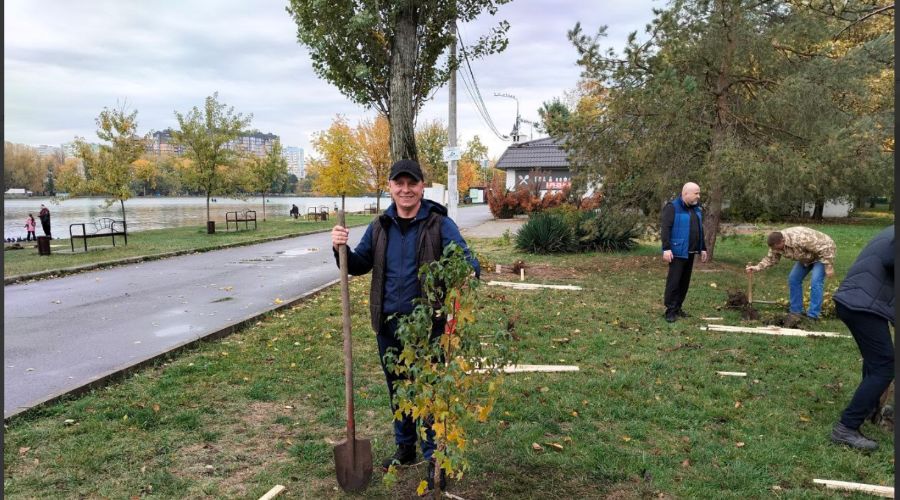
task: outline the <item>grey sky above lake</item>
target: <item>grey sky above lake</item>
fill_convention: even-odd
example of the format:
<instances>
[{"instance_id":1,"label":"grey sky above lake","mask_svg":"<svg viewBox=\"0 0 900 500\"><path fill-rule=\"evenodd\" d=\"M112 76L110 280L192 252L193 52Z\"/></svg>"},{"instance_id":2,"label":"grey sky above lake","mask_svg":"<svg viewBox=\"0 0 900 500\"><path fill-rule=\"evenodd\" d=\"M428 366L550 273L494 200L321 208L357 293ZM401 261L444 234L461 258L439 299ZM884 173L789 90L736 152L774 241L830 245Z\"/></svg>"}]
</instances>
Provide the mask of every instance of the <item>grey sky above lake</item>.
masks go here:
<instances>
[{"instance_id":1,"label":"grey sky above lake","mask_svg":"<svg viewBox=\"0 0 900 500\"><path fill-rule=\"evenodd\" d=\"M243 113L253 113L252 128L280 135L284 146L303 146L307 157L315 154L310 145L312 135L327 128L336 114L343 114L351 124L376 114L351 102L314 73L306 48L297 43L295 25L285 10L286 1L172 0L145 2L114 0L57 1L45 0L13 0L4 2L4 56L5 140L18 143L59 145L79 135L97 142L94 120L102 109L126 102L129 109L137 109L140 133L177 126L173 111L186 112L217 90L221 101ZM496 16L484 15L460 28L464 43L472 43L503 18L510 22L508 50L471 63L486 106L501 133L509 134L515 119L515 101L494 95L497 91L518 96L521 117L537 122L539 105L576 87L579 76L576 51L565 35L579 20L589 34L602 25L609 26L604 45L619 49L632 30L642 39L644 27L652 18L651 8L664 6L661 0L602 1L580 0L515 0L501 7ZM458 85L458 129L463 144L478 134L496 159L509 143L497 138L481 119L461 80ZM448 118L447 90L445 85L424 107L417 121ZM527 140L530 125L521 126Z\"/></svg>"}]
</instances>

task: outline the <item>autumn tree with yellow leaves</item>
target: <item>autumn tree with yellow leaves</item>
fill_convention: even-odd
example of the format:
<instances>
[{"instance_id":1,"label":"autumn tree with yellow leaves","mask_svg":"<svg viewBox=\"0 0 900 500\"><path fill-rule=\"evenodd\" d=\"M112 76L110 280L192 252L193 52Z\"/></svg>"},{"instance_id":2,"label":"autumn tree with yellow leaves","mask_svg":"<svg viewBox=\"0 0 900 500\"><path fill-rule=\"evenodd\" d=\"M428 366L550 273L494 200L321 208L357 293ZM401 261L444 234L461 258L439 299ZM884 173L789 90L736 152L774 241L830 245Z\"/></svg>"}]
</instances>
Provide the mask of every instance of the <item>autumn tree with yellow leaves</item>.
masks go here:
<instances>
[{"instance_id":1,"label":"autumn tree with yellow leaves","mask_svg":"<svg viewBox=\"0 0 900 500\"><path fill-rule=\"evenodd\" d=\"M134 180L134 162L139 159L146 147L146 137L137 135L137 111L127 112L125 103L115 109L105 108L96 119L98 139L104 141L96 151L84 138L76 138L75 142L77 151L76 155L83 161L84 171L75 170L67 183L68 191L73 194L101 194L106 196L106 207L119 201L124 222L126 220L125 201L133 196L132 184Z\"/></svg>"},{"instance_id":2,"label":"autumn tree with yellow leaves","mask_svg":"<svg viewBox=\"0 0 900 500\"><path fill-rule=\"evenodd\" d=\"M311 161L310 169L315 177L314 190L325 195L340 196L342 200L342 210L346 196L357 196L365 192L367 185L366 167L363 158L363 152L354 132L343 117L338 115L333 121L328 130L318 133L311 143L319 156Z\"/></svg>"},{"instance_id":3,"label":"autumn tree with yellow leaves","mask_svg":"<svg viewBox=\"0 0 900 500\"><path fill-rule=\"evenodd\" d=\"M370 120L365 120L358 125L356 131L357 141L360 147L362 160L368 175L368 190L375 193L376 199L376 210L380 212L380 201L382 196L388 189L388 179L391 166L390 141L390 125L385 115L379 114L374 121Z\"/></svg>"}]
</instances>

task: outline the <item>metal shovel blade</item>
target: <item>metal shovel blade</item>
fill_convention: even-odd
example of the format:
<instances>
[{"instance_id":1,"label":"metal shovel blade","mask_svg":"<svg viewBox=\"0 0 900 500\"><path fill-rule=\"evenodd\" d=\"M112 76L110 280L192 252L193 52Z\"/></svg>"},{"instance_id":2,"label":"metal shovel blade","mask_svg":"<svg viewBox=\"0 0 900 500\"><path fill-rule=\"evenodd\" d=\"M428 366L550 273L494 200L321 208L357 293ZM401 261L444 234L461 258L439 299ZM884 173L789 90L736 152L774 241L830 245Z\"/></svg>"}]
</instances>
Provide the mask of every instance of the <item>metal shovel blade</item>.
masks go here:
<instances>
[{"instance_id":1,"label":"metal shovel blade","mask_svg":"<svg viewBox=\"0 0 900 500\"><path fill-rule=\"evenodd\" d=\"M348 440L344 439L334 446L334 454L338 484L344 491L355 492L364 490L369 483L372 475L373 465L371 442L367 439L355 439L352 446Z\"/></svg>"}]
</instances>

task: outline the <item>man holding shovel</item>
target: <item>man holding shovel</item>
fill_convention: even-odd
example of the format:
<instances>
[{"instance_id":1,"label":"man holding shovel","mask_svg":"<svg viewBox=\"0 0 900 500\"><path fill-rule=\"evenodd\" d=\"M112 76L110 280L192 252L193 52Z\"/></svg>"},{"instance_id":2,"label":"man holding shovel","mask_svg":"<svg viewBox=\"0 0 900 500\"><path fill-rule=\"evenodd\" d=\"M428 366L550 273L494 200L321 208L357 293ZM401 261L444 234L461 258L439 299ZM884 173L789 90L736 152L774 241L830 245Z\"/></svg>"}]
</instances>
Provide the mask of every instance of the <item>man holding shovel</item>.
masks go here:
<instances>
[{"instance_id":1,"label":"man holding shovel","mask_svg":"<svg viewBox=\"0 0 900 500\"><path fill-rule=\"evenodd\" d=\"M790 314L800 317L803 313L803 281L807 274L811 274L810 285L810 303L806 314L808 318L815 320L819 319L823 300L825 278L834 275L833 263L836 249L834 241L827 234L805 227L797 226L770 233L767 240L768 254L755 266L748 265L745 269L748 273L757 272L777 264L782 256L797 261L788 277L789 290Z\"/></svg>"},{"instance_id":2,"label":"man holding shovel","mask_svg":"<svg viewBox=\"0 0 900 500\"><path fill-rule=\"evenodd\" d=\"M396 337L397 319L387 319L393 315L404 315L413 312L415 299L422 295L418 272L421 265L439 260L446 246L452 242L462 247L476 274L480 275L479 263L470 252L454 221L447 217L447 209L433 201L424 199L424 176L418 163L411 160L401 160L393 164L389 177L389 189L393 203L368 226L360 242L353 251L348 251L348 270L350 275L361 275L373 271L369 302L372 326L376 334L380 358L391 398L392 413L397 410L394 401L394 382L403 378L385 367L384 355L392 347L402 352L403 346ZM416 461L416 423L407 415L403 420L393 422L397 451L382 464L386 470L390 465L409 465ZM423 455L429 464L425 479L433 489L434 465L432 454L435 448L431 427L425 422L427 440L420 443ZM332 241L336 257L338 247L347 243L349 235L348 229L339 225L332 229ZM436 318L433 323L432 338L436 341L444 331L444 320ZM441 483L444 477L442 470Z\"/></svg>"}]
</instances>

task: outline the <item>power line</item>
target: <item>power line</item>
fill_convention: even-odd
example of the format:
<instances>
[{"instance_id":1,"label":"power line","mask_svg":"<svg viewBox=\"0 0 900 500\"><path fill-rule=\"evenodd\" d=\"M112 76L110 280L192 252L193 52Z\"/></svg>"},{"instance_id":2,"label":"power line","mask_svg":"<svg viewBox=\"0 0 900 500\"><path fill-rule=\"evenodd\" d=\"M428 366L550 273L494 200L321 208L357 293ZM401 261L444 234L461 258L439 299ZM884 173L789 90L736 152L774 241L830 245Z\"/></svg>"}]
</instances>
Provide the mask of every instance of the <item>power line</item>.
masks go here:
<instances>
[{"instance_id":1,"label":"power line","mask_svg":"<svg viewBox=\"0 0 900 500\"><path fill-rule=\"evenodd\" d=\"M462 39L459 28L457 30L457 37L459 41L465 66L459 65L463 70L460 74L467 91L472 99L472 101L488 128L501 140L509 140L509 138L500 133L493 121L484 102L477 84L474 73L472 70L468 56L468 51Z\"/></svg>"}]
</instances>

